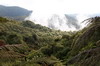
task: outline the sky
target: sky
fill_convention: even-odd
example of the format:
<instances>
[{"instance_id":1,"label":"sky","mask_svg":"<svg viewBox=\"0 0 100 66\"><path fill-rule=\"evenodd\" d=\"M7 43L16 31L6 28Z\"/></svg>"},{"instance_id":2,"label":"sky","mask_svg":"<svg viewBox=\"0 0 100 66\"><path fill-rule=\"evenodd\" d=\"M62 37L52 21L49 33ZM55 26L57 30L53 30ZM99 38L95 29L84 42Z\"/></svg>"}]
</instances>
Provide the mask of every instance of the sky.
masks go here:
<instances>
[{"instance_id":1,"label":"sky","mask_svg":"<svg viewBox=\"0 0 100 66\"><path fill-rule=\"evenodd\" d=\"M34 13L36 11L40 13L41 14L45 14L43 13L47 14L56 13L62 14L63 13L69 13L67 14L72 13L70 14L74 13L83 14L88 14L99 13L100 11L100 9L98 7L100 6L99 2L100 4L99 0L0 0L0 4L12 6L20 6L26 8L30 10L34 10Z\"/></svg>"},{"instance_id":2,"label":"sky","mask_svg":"<svg viewBox=\"0 0 100 66\"><path fill-rule=\"evenodd\" d=\"M29 10L32 10L33 12L31 16L31 17L33 17L37 20L39 20L36 22L40 24L40 21L42 22L41 24L44 24L42 25L47 26L47 24L46 19L48 18L53 14L60 14L58 15L63 16L63 14L78 14L77 19L78 17L79 21L83 21L82 20L87 18L89 16L87 15L98 14L100 13L100 7L99 9L100 4L99 0L0 0L0 5L13 6L19 6L25 8ZM32 18L30 18L32 19L34 18Z\"/></svg>"}]
</instances>

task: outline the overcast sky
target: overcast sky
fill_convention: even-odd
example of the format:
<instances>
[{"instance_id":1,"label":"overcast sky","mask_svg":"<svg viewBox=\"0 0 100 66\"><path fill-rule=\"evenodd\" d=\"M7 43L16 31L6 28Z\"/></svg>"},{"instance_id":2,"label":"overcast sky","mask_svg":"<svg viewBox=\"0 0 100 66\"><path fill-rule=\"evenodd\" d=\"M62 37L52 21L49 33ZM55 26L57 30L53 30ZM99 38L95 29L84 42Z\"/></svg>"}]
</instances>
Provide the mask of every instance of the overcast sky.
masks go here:
<instances>
[{"instance_id":1,"label":"overcast sky","mask_svg":"<svg viewBox=\"0 0 100 66\"><path fill-rule=\"evenodd\" d=\"M100 4L99 0L0 0L0 4L14 6L20 6L26 8L30 10L34 10L34 12L36 12L40 14L48 14L57 13L61 14L66 13L71 14L75 13L82 14L87 14L100 13L100 7L99 9Z\"/></svg>"},{"instance_id":2,"label":"overcast sky","mask_svg":"<svg viewBox=\"0 0 100 66\"><path fill-rule=\"evenodd\" d=\"M17 6L24 7L25 8L33 11L34 17L39 18L45 18L50 15L53 14L61 14L59 15L66 14L79 14L80 16L78 17L82 16L84 17L80 18L81 19L82 19L87 15L92 14L96 14L100 13L100 7L99 9L100 4L99 0L0 0L0 4L2 5L13 6ZM84 16L82 15L86 15Z\"/></svg>"}]
</instances>

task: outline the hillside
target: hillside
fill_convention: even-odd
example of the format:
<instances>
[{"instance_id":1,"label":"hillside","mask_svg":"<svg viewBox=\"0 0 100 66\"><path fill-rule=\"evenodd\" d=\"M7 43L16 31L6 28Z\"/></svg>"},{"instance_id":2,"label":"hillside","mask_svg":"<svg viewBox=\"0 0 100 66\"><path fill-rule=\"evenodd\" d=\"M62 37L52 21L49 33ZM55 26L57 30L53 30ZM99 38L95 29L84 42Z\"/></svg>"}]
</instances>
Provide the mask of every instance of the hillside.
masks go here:
<instances>
[{"instance_id":1,"label":"hillside","mask_svg":"<svg viewBox=\"0 0 100 66\"><path fill-rule=\"evenodd\" d=\"M99 66L100 64L100 50L99 52L100 46L100 17L93 17L95 18L90 18L84 21L88 22L89 25L81 31L77 33L79 34L76 36L74 41L71 47L72 49L69 54L71 55L69 56L73 56L69 61L68 59L68 63L76 66Z\"/></svg>"},{"instance_id":2,"label":"hillside","mask_svg":"<svg viewBox=\"0 0 100 66\"><path fill-rule=\"evenodd\" d=\"M5 18L1 17L0 18L0 66L4 66L2 65L9 66L99 66L100 64L100 44L100 17L96 17L90 18L84 21L88 23L87 27L86 27L83 29L76 32L77 31L71 32L64 32L59 30L55 30L48 28L44 26L39 25L27 20L28 21L18 21Z\"/></svg>"},{"instance_id":3,"label":"hillside","mask_svg":"<svg viewBox=\"0 0 100 66\"><path fill-rule=\"evenodd\" d=\"M15 61L19 61L17 60L22 61L18 59L20 58L21 59L22 59L27 57L28 59L27 55L30 55L31 51L37 51L41 52L38 50L41 50L39 49L49 45L52 45L54 43L55 39L56 41L60 39L57 38L61 38L62 35L66 35L66 33L64 32L62 32L58 30L52 30L49 28L42 26L38 24L34 24L33 22L29 21L19 21L11 20L6 18L0 17L0 56L1 60L0 61L2 62L1 66L2 64L3 66L3 61L7 61L7 65L8 64L10 63L9 60L13 60L14 61L14 59L16 59ZM32 54L34 55L33 52ZM13 65L13 61L12 63ZM15 63L17 62L14 62Z\"/></svg>"},{"instance_id":4,"label":"hillside","mask_svg":"<svg viewBox=\"0 0 100 66\"><path fill-rule=\"evenodd\" d=\"M5 17L7 17L11 19L11 18L14 19L19 20L23 20L27 17L33 12L26 9L16 6L6 6L0 5L0 16Z\"/></svg>"}]
</instances>

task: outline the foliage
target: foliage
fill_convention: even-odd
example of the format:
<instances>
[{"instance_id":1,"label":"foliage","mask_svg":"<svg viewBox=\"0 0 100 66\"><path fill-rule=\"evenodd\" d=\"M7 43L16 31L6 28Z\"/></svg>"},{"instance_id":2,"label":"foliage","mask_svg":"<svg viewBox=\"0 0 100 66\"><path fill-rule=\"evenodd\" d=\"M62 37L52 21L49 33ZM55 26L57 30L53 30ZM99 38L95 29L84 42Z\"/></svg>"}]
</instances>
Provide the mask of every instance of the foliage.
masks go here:
<instances>
[{"instance_id":1,"label":"foliage","mask_svg":"<svg viewBox=\"0 0 100 66\"><path fill-rule=\"evenodd\" d=\"M57 30L55 30L48 28L44 26L39 25L27 20L28 21L20 21L11 20L4 18L0 18L1 19L0 24L0 46L0 62L1 66L3 65L8 66L6 65L13 66L90 66L96 66L100 65L100 29L100 17L94 17L86 20L84 21L88 22L88 26L81 30L72 32L65 32ZM7 20L7 22L3 22L6 20ZM1 44L4 43L4 45Z\"/></svg>"}]
</instances>

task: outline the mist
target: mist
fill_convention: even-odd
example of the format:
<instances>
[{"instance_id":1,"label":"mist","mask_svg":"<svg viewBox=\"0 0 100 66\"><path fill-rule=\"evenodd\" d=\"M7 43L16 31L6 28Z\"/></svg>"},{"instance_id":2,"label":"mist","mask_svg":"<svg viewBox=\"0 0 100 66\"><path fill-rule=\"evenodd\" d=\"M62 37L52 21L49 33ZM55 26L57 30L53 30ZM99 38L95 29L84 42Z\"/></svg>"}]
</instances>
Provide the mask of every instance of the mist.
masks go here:
<instances>
[{"instance_id":1,"label":"mist","mask_svg":"<svg viewBox=\"0 0 100 66\"><path fill-rule=\"evenodd\" d=\"M84 20L90 17L94 16L94 14L98 15L100 13L100 9L96 6L100 6L99 1L99 0L74 0L75 1L71 0L29 0L31 1L25 0L0 0L0 5L13 6L17 6L30 10L32 10L32 14L28 17L27 16L26 20L30 20L36 23L36 24L40 24L44 26L46 26L52 29L60 30L65 31L70 31L79 30L85 27L86 25L84 23L80 23ZM97 4L94 4L95 3Z\"/></svg>"},{"instance_id":2,"label":"mist","mask_svg":"<svg viewBox=\"0 0 100 66\"><path fill-rule=\"evenodd\" d=\"M36 15L36 13L34 13L34 10L33 12L30 16L26 18L26 20L30 20L37 24L41 24L42 25L50 28L53 29L65 31L76 31L81 29L85 27L87 25L83 23L82 22L82 21L88 18L89 18L89 16L84 14L83 15L81 14L53 14L46 16L48 15L44 16L46 15L42 16Z\"/></svg>"}]
</instances>

